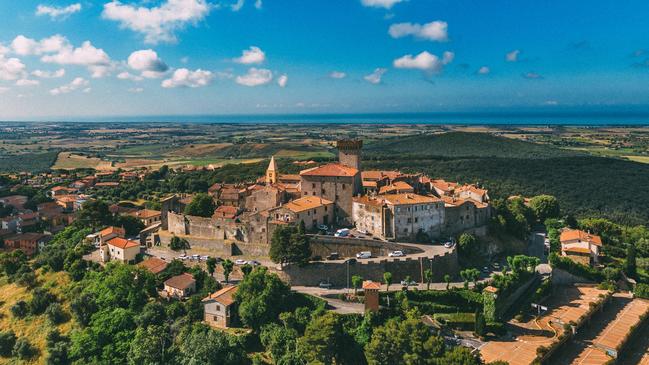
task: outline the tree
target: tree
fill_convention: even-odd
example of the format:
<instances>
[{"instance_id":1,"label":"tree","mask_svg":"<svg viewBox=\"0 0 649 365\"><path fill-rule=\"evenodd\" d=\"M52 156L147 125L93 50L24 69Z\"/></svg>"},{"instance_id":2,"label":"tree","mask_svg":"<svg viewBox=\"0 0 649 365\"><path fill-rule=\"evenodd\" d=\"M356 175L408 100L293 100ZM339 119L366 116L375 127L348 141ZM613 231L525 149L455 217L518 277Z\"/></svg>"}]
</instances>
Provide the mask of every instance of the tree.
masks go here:
<instances>
[{"instance_id":1,"label":"tree","mask_svg":"<svg viewBox=\"0 0 649 365\"><path fill-rule=\"evenodd\" d=\"M178 237L174 235L171 239L170 242L169 246L172 250L176 251L183 250L190 248L189 242L186 239Z\"/></svg>"},{"instance_id":2,"label":"tree","mask_svg":"<svg viewBox=\"0 0 649 365\"><path fill-rule=\"evenodd\" d=\"M302 354L309 364L313 363L334 364L335 359L341 355L338 350L341 345L340 340L340 336L342 332L342 325L338 315L332 312L327 312L324 314L313 318L305 330L304 336L298 339L298 353Z\"/></svg>"},{"instance_id":3,"label":"tree","mask_svg":"<svg viewBox=\"0 0 649 365\"><path fill-rule=\"evenodd\" d=\"M125 231L128 236L134 236L144 229L145 227L141 220L134 216L126 215L120 215L115 218L114 226L124 227Z\"/></svg>"},{"instance_id":4,"label":"tree","mask_svg":"<svg viewBox=\"0 0 649 365\"><path fill-rule=\"evenodd\" d=\"M289 354L296 350L298 334L296 330L279 325L275 323L271 323L264 326L261 330L260 337L260 341L266 350L266 352L270 354L274 364L284 363L283 359Z\"/></svg>"},{"instance_id":5,"label":"tree","mask_svg":"<svg viewBox=\"0 0 649 365\"><path fill-rule=\"evenodd\" d=\"M635 276L637 271L636 260L636 250L634 245L632 244L628 244L626 252L626 271L627 275L633 277Z\"/></svg>"},{"instance_id":6,"label":"tree","mask_svg":"<svg viewBox=\"0 0 649 365\"><path fill-rule=\"evenodd\" d=\"M280 313L283 312L289 303L288 301L291 295L290 289L275 273L268 273L267 267L256 267L249 275L245 276L241 282L235 295L235 301L240 304L238 309L239 317L244 325L248 326L257 331L264 325L271 322L276 321Z\"/></svg>"},{"instance_id":7,"label":"tree","mask_svg":"<svg viewBox=\"0 0 649 365\"><path fill-rule=\"evenodd\" d=\"M389 293L389 287L392 283L392 273L390 272L384 272L383 276L384 282L386 285L386 289Z\"/></svg>"},{"instance_id":8,"label":"tree","mask_svg":"<svg viewBox=\"0 0 649 365\"><path fill-rule=\"evenodd\" d=\"M37 349L24 337L20 337L15 343L12 352L12 356L16 357L22 360L26 360L32 358L37 353Z\"/></svg>"},{"instance_id":9,"label":"tree","mask_svg":"<svg viewBox=\"0 0 649 365\"><path fill-rule=\"evenodd\" d=\"M211 277L212 275L213 277L216 268L217 262L217 260L213 257L209 257L207 260L206 264L207 270Z\"/></svg>"},{"instance_id":10,"label":"tree","mask_svg":"<svg viewBox=\"0 0 649 365\"><path fill-rule=\"evenodd\" d=\"M352 286L354 289L354 295L358 294L357 293L357 289L361 286L363 282L363 278L361 276L357 275L353 275L351 278Z\"/></svg>"},{"instance_id":11,"label":"tree","mask_svg":"<svg viewBox=\"0 0 649 365\"><path fill-rule=\"evenodd\" d=\"M250 362L246 355L245 349L241 341L238 337L220 331L216 331L201 323L196 323L182 329L177 338L178 358L178 364L183 365L215 364L230 365L249 364Z\"/></svg>"},{"instance_id":12,"label":"tree","mask_svg":"<svg viewBox=\"0 0 649 365\"><path fill-rule=\"evenodd\" d=\"M458 244L460 252L465 255L473 253L473 252L476 248L477 240L475 236L469 233L464 233L459 237L458 242Z\"/></svg>"},{"instance_id":13,"label":"tree","mask_svg":"<svg viewBox=\"0 0 649 365\"><path fill-rule=\"evenodd\" d=\"M22 318L26 316L29 312L29 308L27 303L23 300L18 300L10 309L11 311L13 316L17 318Z\"/></svg>"},{"instance_id":14,"label":"tree","mask_svg":"<svg viewBox=\"0 0 649 365\"><path fill-rule=\"evenodd\" d=\"M226 259L221 263L223 270L223 272L226 283L228 282L230 273L232 272L234 264L231 260L227 259Z\"/></svg>"},{"instance_id":15,"label":"tree","mask_svg":"<svg viewBox=\"0 0 649 365\"><path fill-rule=\"evenodd\" d=\"M470 279L469 278L467 274L467 270L463 270L459 272L460 276L464 281L464 289L468 289L468 284Z\"/></svg>"},{"instance_id":16,"label":"tree","mask_svg":"<svg viewBox=\"0 0 649 365\"><path fill-rule=\"evenodd\" d=\"M152 325L146 328L140 327L135 331L135 335L130 345L128 356L128 364L133 365L151 365L164 364L171 361L167 351L171 345L172 340L168 330L165 326Z\"/></svg>"},{"instance_id":17,"label":"tree","mask_svg":"<svg viewBox=\"0 0 649 365\"><path fill-rule=\"evenodd\" d=\"M113 224L113 216L110 211L107 203L101 200L90 200L82 204L82 209L78 212L75 224L80 227L84 227L92 228L93 230L102 228Z\"/></svg>"},{"instance_id":18,"label":"tree","mask_svg":"<svg viewBox=\"0 0 649 365\"><path fill-rule=\"evenodd\" d=\"M558 200L554 196L548 195L539 195L534 197L530 200L529 205L535 216L538 222L544 222L549 218L560 218L560 208Z\"/></svg>"},{"instance_id":19,"label":"tree","mask_svg":"<svg viewBox=\"0 0 649 365\"><path fill-rule=\"evenodd\" d=\"M29 303L29 309L32 314L36 315L44 313L50 304L56 301L58 299L54 295L45 289L39 287L34 290L32 299Z\"/></svg>"},{"instance_id":20,"label":"tree","mask_svg":"<svg viewBox=\"0 0 649 365\"><path fill-rule=\"evenodd\" d=\"M45 313L52 324L56 325L65 322L68 318L68 316L63 309L63 307L58 303L52 303L46 308Z\"/></svg>"},{"instance_id":21,"label":"tree","mask_svg":"<svg viewBox=\"0 0 649 365\"><path fill-rule=\"evenodd\" d=\"M444 280L446 283L446 290L448 291L450 288L451 276L449 274L445 274L444 276Z\"/></svg>"},{"instance_id":22,"label":"tree","mask_svg":"<svg viewBox=\"0 0 649 365\"><path fill-rule=\"evenodd\" d=\"M9 331L4 331L0 332L0 356L6 357L10 356L13 348L16 341L16 334L11 330L7 330Z\"/></svg>"},{"instance_id":23,"label":"tree","mask_svg":"<svg viewBox=\"0 0 649 365\"><path fill-rule=\"evenodd\" d=\"M486 321L484 315L481 311L476 311L475 316L475 329L474 331L477 336L482 337L486 334Z\"/></svg>"},{"instance_id":24,"label":"tree","mask_svg":"<svg viewBox=\"0 0 649 365\"><path fill-rule=\"evenodd\" d=\"M249 264L246 263L240 267L240 269L244 276L247 276L253 269L253 267Z\"/></svg>"},{"instance_id":25,"label":"tree","mask_svg":"<svg viewBox=\"0 0 649 365\"><path fill-rule=\"evenodd\" d=\"M302 220L299 225L284 225L276 228L271 238L271 245L269 255L272 261L281 265L293 263L302 263L307 262L311 255L310 242L309 238L306 234L304 224Z\"/></svg>"},{"instance_id":26,"label":"tree","mask_svg":"<svg viewBox=\"0 0 649 365\"><path fill-rule=\"evenodd\" d=\"M427 290L430 290L430 286L433 280L434 275L431 269L426 269L424 272L424 277L426 281L427 285Z\"/></svg>"},{"instance_id":27,"label":"tree","mask_svg":"<svg viewBox=\"0 0 649 365\"><path fill-rule=\"evenodd\" d=\"M212 197L205 193L198 193L193 197L191 202L186 207L184 211L185 214L193 216L207 217L211 217L214 213L216 206Z\"/></svg>"}]
</instances>

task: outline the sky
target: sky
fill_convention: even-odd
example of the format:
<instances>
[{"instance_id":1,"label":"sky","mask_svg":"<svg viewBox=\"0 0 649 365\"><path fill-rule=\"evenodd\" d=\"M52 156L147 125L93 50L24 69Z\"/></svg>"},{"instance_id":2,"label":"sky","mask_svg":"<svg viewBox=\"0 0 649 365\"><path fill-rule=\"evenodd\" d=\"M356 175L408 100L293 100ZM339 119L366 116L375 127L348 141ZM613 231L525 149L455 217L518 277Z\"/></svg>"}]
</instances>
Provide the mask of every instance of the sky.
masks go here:
<instances>
[{"instance_id":1,"label":"sky","mask_svg":"<svg viewBox=\"0 0 649 365\"><path fill-rule=\"evenodd\" d=\"M649 3L645 0L605 1L560 0L522 1L489 0L106 0L18 1L0 0L0 120L79 117L175 115L350 113L448 112L479 110L563 110L567 108L649 108Z\"/></svg>"}]
</instances>

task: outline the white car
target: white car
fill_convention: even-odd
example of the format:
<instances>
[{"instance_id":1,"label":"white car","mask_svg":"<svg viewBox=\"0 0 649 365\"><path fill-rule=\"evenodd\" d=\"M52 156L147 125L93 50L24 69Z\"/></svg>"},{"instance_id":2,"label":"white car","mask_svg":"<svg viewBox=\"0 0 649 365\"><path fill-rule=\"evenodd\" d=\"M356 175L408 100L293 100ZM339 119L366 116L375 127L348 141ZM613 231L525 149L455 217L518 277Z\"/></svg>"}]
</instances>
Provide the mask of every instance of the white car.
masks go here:
<instances>
[{"instance_id":1,"label":"white car","mask_svg":"<svg viewBox=\"0 0 649 365\"><path fill-rule=\"evenodd\" d=\"M211 257L208 255L203 255L205 256L201 256L200 259L204 261L206 261Z\"/></svg>"},{"instance_id":2,"label":"white car","mask_svg":"<svg viewBox=\"0 0 649 365\"><path fill-rule=\"evenodd\" d=\"M346 228L344 228L336 231L334 235L336 237L346 237L350 234L350 230Z\"/></svg>"},{"instance_id":3,"label":"white car","mask_svg":"<svg viewBox=\"0 0 649 365\"><path fill-rule=\"evenodd\" d=\"M451 248L453 247L453 243L451 242L446 242L444 245L445 248Z\"/></svg>"},{"instance_id":4,"label":"white car","mask_svg":"<svg viewBox=\"0 0 649 365\"><path fill-rule=\"evenodd\" d=\"M235 259L235 264L238 265L244 265L248 262L245 260L241 259L237 259L236 261Z\"/></svg>"},{"instance_id":5,"label":"white car","mask_svg":"<svg viewBox=\"0 0 649 365\"><path fill-rule=\"evenodd\" d=\"M195 254L191 256L191 259L196 261L200 261L200 255Z\"/></svg>"},{"instance_id":6,"label":"white car","mask_svg":"<svg viewBox=\"0 0 649 365\"><path fill-rule=\"evenodd\" d=\"M398 250L397 251L393 251L388 254L389 257L402 257L406 255L402 252L403 251Z\"/></svg>"},{"instance_id":7,"label":"white car","mask_svg":"<svg viewBox=\"0 0 649 365\"><path fill-rule=\"evenodd\" d=\"M255 260L251 260L247 261L247 264L253 266L257 266L261 265L261 263Z\"/></svg>"},{"instance_id":8,"label":"white car","mask_svg":"<svg viewBox=\"0 0 649 365\"><path fill-rule=\"evenodd\" d=\"M356 258L359 259L368 259L372 257L372 255L370 251L364 251L356 254Z\"/></svg>"},{"instance_id":9,"label":"white car","mask_svg":"<svg viewBox=\"0 0 649 365\"><path fill-rule=\"evenodd\" d=\"M183 254L184 255L180 255L178 258L178 259L183 261L188 259L189 258L188 256Z\"/></svg>"}]
</instances>

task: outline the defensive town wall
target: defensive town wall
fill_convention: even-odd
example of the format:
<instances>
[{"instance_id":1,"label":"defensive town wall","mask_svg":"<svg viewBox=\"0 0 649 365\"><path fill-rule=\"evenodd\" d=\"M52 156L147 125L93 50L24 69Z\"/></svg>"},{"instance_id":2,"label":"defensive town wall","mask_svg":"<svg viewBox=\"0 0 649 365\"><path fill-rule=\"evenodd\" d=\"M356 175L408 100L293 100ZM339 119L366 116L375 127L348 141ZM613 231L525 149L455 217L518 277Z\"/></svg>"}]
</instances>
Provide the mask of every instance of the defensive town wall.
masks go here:
<instances>
[{"instance_id":1,"label":"defensive town wall","mask_svg":"<svg viewBox=\"0 0 649 365\"><path fill-rule=\"evenodd\" d=\"M383 272L389 272L393 274L393 283L397 283L409 276L413 281L425 282L424 273L426 269L431 269L433 273L433 282L441 282L446 274L456 277L458 270L457 252L454 250L443 255L436 255L430 258L424 257L391 258L360 260L353 264L348 264L340 261L334 262L314 262L304 266L294 265L286 265L279 274L292 285L305 286L315 286L322 282L329 282L335 286L343 287L347 285L352 276L359 275L365 280L371 280L383 283Z\"/></svg>"},{"instance_id":2,"label":"defensive town wall","mask_svg":"<svg viewBox=\"0 0 649 365\"><path fill-rule=\"evenodd\" d=\"M387 256L390 251L400 250L407 254L411 254L422 253L423 251L416 247L404 244L367 239L349 238L345 238L322 235L310 235L311 239L311 248L313 256L319 256L324 258L334 252L338 253L344 257L353 257L358 253L362 251L370 251L374 257Z\"/></svg>"}]
</instances>

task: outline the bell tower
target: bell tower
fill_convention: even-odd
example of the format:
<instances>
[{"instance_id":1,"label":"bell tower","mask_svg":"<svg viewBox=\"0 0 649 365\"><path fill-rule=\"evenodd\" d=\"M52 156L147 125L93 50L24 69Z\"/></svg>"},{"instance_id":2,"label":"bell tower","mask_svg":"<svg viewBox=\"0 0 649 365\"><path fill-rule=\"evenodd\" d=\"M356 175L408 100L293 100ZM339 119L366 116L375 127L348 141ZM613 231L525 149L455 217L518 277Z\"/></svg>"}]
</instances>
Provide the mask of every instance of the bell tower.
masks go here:
<instances>
[{"instance_id":1,"label":"bell tower","mask_svg":"<svg viewBox=\"0 0 649 365\"><path fill-rule=\"evenodd\" d=\"M338 140L337 144L339 163L346 166L355 168L360 171L361 159L362 140Z\"/></svg>"},{"instance_id":2,"label":"bell tower","mask_svg":"<svg viewBox=\"0 0 649 365\"><path fill-rule=\"evenodd\" d=\"M278 177L278 170L276 162L274 158L274 156L272 156L268 167L266 171L266 175L265 180L266 184L269 185L277 183Z\"/></svg>"}]
</instances>

